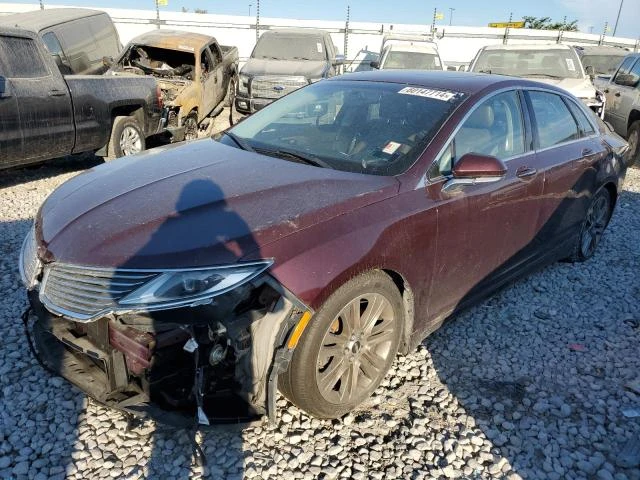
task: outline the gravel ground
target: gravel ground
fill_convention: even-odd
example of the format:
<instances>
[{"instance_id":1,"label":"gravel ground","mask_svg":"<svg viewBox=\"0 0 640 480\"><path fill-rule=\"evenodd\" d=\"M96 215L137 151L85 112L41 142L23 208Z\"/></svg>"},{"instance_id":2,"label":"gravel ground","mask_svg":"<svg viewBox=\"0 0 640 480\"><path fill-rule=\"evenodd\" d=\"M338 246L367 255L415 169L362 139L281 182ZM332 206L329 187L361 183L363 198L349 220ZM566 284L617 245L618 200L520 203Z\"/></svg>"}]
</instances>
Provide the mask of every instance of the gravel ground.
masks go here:
<instances>
[{"instance_id":1,"label":"gravel ground","mask_svg":"<svg viewBox=\"0 0 640 480\"><path fill-rule=\"evenodd\" d=\"M27 303L16 266L20 245L37 207L56 186L96 162L69 159L33 169L2 174L0 185L0 287L4 293L0 308L0 478L278 478L424 479L428 478L640 479L640 452L633 452L634 441L640 441L640 417L633 417L633 408L640 410L640 396L624 386L640 377L640 307L637 300L640 293L638 240L640 232L640 170L631 170L615 215L595 259L582 265L555 264L509 288L449 322L410 355L398 358L391 374L366 406L339 421L314 420L280 399L278 425L263 422L244 427L216 427L197 435L207 458L206 467L192 466L189 433L145 422L128 431L124 417L87 400L81 392L43 370L29 353L19 318Z\"/></svg>"}]
</instances>

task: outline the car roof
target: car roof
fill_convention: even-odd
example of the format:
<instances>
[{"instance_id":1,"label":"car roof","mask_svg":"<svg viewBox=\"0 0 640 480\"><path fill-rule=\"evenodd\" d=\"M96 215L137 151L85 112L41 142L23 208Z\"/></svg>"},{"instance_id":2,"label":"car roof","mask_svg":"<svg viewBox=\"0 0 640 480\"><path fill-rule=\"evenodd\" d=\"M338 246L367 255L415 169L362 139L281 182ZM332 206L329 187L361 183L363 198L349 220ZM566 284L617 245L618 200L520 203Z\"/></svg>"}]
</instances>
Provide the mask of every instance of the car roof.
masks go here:
<instances>
[{"instance_id":1,"label":"car roof","mask_svg":"<svg viewBox=\"0 0 640 480\"><path fill-rule=\"evenodd\" d=\"M350 73L328 79L327 81L336 81L347 80L392 83L459 92L472 96L483 91L488 88L495 90L500 88L515 86L541 88L566 93L566 91L548 84L521 78L500 75L468 72L421 70L375 70L363 72Z\"/></svg>"},{"instance_id":2,"label":"car roof","mask_svg":"<svg viewBox=\"0 0 640 480\"><path fill-rule=\"evenodd\" d=\"M293 34L297 36L323 36L329 33L325 30L312 28L281 28L265 31L261 36L266 36L286 34Z\"/></svg>"},{"instance_id":3,"label":"car roof","mask_svg":"<svg viewBox=\"0 0 640 480\"><path fill-rule=\"evenodd\" d=\"M22 13L13 14L0 17L0 24L10 26L16 27L37 32L56 25L83 18L99 15L106 15L106 12L98 10L79 8L53 8L55 9L38 10Z\"/></svg>"},{"instance_id":4,"label":"car roof","mask_svg":"<svg viewBox=\"0 0 640 480\"><path fill-rule=\"evenodd\" d=\"M151 31L140 35L132 39L129 43L173 50L199 52L205 46L215 39L214 37L198 33L175 30L160 29Z\"/></svg>"},{"instance_id":5,"label":"car roof","mask_svg":"<svg viewBox=\"0 0 640 480\"><path fill-rule=\"evenodd\" d=\"M486 51L507 51L530 50L571 50L572 47L566 45L554 43L543 43L541 44L511 44L505 45L501 44L484 46L486 47L482 48Z\"/></svg>"}]
</instances>

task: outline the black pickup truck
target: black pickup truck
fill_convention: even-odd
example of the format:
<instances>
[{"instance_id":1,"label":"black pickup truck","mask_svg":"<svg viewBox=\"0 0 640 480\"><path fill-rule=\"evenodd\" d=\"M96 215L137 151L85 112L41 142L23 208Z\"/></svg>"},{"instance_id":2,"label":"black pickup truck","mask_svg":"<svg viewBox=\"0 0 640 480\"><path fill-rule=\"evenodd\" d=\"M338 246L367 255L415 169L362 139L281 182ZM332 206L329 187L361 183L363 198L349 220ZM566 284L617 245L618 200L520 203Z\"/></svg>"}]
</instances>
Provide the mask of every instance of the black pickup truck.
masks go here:
<instances>
[{"instance_id":1,"label":"black pickup truck","mask_svg":"<svg viewBox=\"0 0 640 480\"><path fill-rule=\"evenodd\" d=\"M137 153L145 149L145 139L163 130L161 93L154 78L134 76L62 75L59 69L60 59L48 52L36 33L20 29L0 27L0 169L51 159L77 153L92 152L108 157L118 157Z\"/></svg>"}]
</instances>

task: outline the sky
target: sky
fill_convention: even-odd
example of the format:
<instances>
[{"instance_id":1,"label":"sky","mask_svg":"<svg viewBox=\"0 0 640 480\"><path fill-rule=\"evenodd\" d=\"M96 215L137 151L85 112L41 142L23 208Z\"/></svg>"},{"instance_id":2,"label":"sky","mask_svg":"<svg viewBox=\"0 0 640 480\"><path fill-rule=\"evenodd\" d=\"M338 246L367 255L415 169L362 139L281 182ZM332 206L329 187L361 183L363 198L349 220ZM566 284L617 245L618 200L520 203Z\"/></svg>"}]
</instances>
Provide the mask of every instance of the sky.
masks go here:
<instances>
[{"instance_id":1,"label":"sky","mask_svg":"<svg viewBox=\"0 0 640 480\"><path fill-rule=\"evenodd\" d=\"M315 0L311 1L289 0L260 0L261 16L306 19L333 20L345 20L347 5L351 8L351 21L395 23L431 24L434 8L445 15L445 19L437 24L449 24L450 8L454 8L453 15L453 25L485 26L490 22L507 21L511 11L515 21L525 16L548 17L561 22L566 15L568 21L578 20L580 30L586 32L602 33L605 21L609 23L612 33L620 4L620 0L530 0L526 2L514 2L510 0L479 1L475 0L450 0L440 3L411 0L376 1L366 0ZM249 15L255 15L257 0L168 0L169 5L160 9L180 11L182 7L192 10L196 8L204 9L213 14ZM622 0L623 5L617 30L617 36L640 38L640 0ZM155 0L138 1L124 0L43 0L47 6L56 4L118 8L155 8ZM21 3L34 3L33 0L17 1Z\"/></svg>"}]
</instances>

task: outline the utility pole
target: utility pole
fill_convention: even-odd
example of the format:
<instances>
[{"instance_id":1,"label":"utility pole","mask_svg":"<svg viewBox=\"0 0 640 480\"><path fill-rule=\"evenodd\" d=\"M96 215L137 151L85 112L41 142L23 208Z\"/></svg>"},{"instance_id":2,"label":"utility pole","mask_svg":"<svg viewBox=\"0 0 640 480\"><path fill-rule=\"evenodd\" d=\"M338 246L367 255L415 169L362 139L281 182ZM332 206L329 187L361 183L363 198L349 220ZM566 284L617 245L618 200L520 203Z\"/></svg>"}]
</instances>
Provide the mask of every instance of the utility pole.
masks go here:
<instances>
[{"instance_id":1,"label":"utility pole","mask_svg":"<svg viewBox=\"0 0 640 480\"><path fill-rule=\"evenodd\" d=\"M449 25L451 26L452 25L453 13L455 10L455 8L451 8L451 7L449 8L450 12L450 21Z\"/></svg>"},{"instance_id":2,"label":"utility pole","mask_svg":"<svg viewBox=\"0 0 640 480\"><path fill-rule=\"evenodd\" d=\"M251 11L252 5L251 2L248 6L249 8L249 18L251 15Z\"/></svg>"},{"instance_id":3,"label":"utility pole","mask_svg":"<svg viewBox=\"0 0 640 480\"><path fill-rule=\"evenodd\" d=\"M44 10L44 5L43 0L40 0L39 5L40 3L40 9L43 10Z\"/></svg>"},{"instance_id":4,"label":"utility pole","mask_svg":"<svg viewBox=\"0 0 640 480\"><path fill-rule=\"evenodd\" d=\"M257 0L256 17L256 43L258 42L260 34L259 33L260 10L260 0Z\"/></svg>"},{"instance_id":5,"label":"utility pole","mask_svg":"<svg viewBox=\"0 0 640 480\"><path fill-rule=\"evenodd\" d=\"M617 28L623 5L623 0L621 0L614 28L613 35L614 37L616 34Z\"/></svg>"},{"instance_id":6,"label":"utility pole","mask_svg":"<svg viewBox=\"0 0 640 480\"><path fill-rule=\"evenodd\" d=\"M160 21L159 4L159 0L155 0L156 10L156 19L157 29L160 29Z\"/></svg>"}]
</instances>

